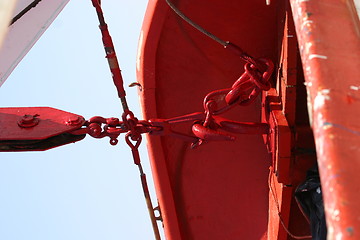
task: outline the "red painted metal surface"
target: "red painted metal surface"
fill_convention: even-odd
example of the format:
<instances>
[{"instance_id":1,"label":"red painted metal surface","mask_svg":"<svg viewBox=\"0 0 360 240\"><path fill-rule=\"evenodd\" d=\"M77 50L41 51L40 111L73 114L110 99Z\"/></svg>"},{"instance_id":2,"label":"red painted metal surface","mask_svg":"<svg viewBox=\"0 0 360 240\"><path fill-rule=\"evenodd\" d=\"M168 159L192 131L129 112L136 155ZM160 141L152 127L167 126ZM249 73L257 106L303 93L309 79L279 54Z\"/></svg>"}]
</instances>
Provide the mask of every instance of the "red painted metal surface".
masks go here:
<instances>
[{"instance_id":1,"label":"red painted metal surface","mask_svg":"<svg viewBox=\"0 0 360 240\"><path fill-rule=\"evenodd\" d=\"M178 1L178 7L221 36L233 38L232 43L223 41L223 46L236 54L230 55L188 26L183 24L164 3L155 1L150 3L140 39L140 51L138 67L142 101L146 120L138 120L127 106L120 71L113 46L102 13L99 1L93 0L93 4L97 11L110 68L124 108L123 119L95 117L86 122L81 116L50 108L15 108L1 109L0 124L7 127L0 134L1 151L42 150L80 140L87 134L97 138L110 137L110 143L114 145L118 143L117 137L122 133L127 133L125 138L133 154L134 162L139 168L145 196L154 229L156 239L160 239L156 220L163 220L167 239L308 239L309 228L293 197L294 191L304 178L306 170L315 162L313 138L307 115L306 96L291 12L287 1L280 1L267 7L259 1L250 3L234 1L225 6L220 1L209 4L204 8L199 1ZM312 98L315 133L323 183L329 187L326 200L329 223L329 236L339 238L356 236L357 223L349 215L351 202L339 202L338 198L357 197L351 191L353 186L329 183L329 173L334 174L333 169L322 165L327 161L348 171L349 165L337 162L340 150L330 141L329 145L322 140L327 137L344 147L337 139L348 139L356 144L357 129L347 127L355 122L355 117L342 124L342 119L335 117L333 107L344 100L332 76L319 70L330 66L321 62L339 53L330 51L330 55L322 55L314 52L330 50L320 42L329 36L312 27L322 16L309 20L313 14L307 8L317 11L328 8L328 4L320 5L302 5L296 0L293 4L308 87L312 95L317 87L316 96ZM138 150L143 133L149 133L149 147L160 206L154 210L151 202ZM356 95L349 90L358 91L360 86L350 85L347 93L348 110L358 106ZM350 43L350 48L357 50L358 39L355 24L347 39ZM349 17L342 20L347 23L357 23L340 3L336 10ZM244 45L258 58L252 58L239 47ZM275 59L277 68L276 79L271 77ZM343 181L348 180L340 172L335 176ZM222 18L221 24L211 22L214 18ZM154 211L161 208L161 216L157 218ZM338 100L334 105L329 104L332 97ZM261 101L256 97L266 90ZM204 112L197 112L200 104L204 108ZM340 196L340 190L346 192L345 197ZM305 17L299 20L299 15L305 12ZM240 35L244 32L248 33L245 38ZM326 90L322 86L335 87ZM248 134L236 137L232 134ZM201 11L202 19L196 14ZM329 77L328 81L323 80L324 76ZM324 150L329 150L330 154L325 154ZM352 5L345 5L351 10ZM244 24L245 19L251 24ZM238 72L243 67L245 72ZM330 160L322 158L327 155ZM298 31L305 27L306 31Z\"/></svg>"},{"instance_id":2,"label":"red painted metal surface","mask_svg":"<svg viewBox=\"0 0 360 240\"><path fill-rule=\"evenodd\" d=\"M234 1L225 6L220 1L209 4L207 10L197 1L178 1L178 7L197 18L196 14L202 9L203 18L198 19L207 28L212 28L219 36L232 38L231 42L221 40L223 46L232 51L224 51L193 29L183 23L161 2L150 3L140 39L140 51L138 67L145 118L150 120L138 120L128 108L120 72L113 45L104 20L99 1L93 0L99 18L105 50L124 111L122 119L94 117L87 122L80 116L49 108L26 108L27 112L16 120L16 138L8 139L13 132L5 131L0 147L19 146L19 138L24 150L42 150L80 140L87 134L97 138L110 137L110 143L114 145L118 143L117 137L122 133L127 133L125 138L132 151L134 162L139 168L142 184L156 239L160 239L156 220L163 220L167 239L271 239L308 239L308 227L293 197L294 190L304 178L305 172L314 162L314 153L304 157L303 152L312 152L312 137L304 104L305 92L302 73L299 69L298 53L293 33L294 29L287 1L280 1L269 6L263 5L260 1L251 3ZM157 218L151 202L138 150L143 133L149 133L149 147L160 206L162 215ZM67 120L61 123L69 128L43 123L43 116L59 113L47 119L51 122L66 116ZM8 119L12 112L16 115L24 109L12 108L3 119ZM278 61L276 78L271 78L274 67L273 61ZM221 24L212 23L212 18L222 18ZM239 46L245 46L254 58L243 51ZM256 97L263 91L267 91L262 100ZM40 146L33 142L38 139L44 140ZM197 112L199 106L204 108L204 112ZM247 33L245 38L241 36L243 32ZM251 24L244 24L245 19ZM244 73L238 70L244 68Z\"/></svg>"},{"instance_id":3,"label":"red painted metal surface","mask_svg":"<svg viewBox=\"0 0 360 240\"><path fill-rule=\"evenodd\" d=\"M160 138L151 134L148 138L148 147L160 206L162 210L166 239L309 239L309 227L293 196L295 189L304 179L306 171L313 165L316 159L312 134L308 119L304 83L290 7L288 1L275 1L266 6L264 1L231 1L224 4L220 1L213 1L205 6L199 1L182 0L175 3L179 9L209 31L229 40L257 58L267 58L275 62L276 80L270 79L273 88L264 96L262 102L257 97L262 90L269 90L270 86L267 82L271 74L266 72L262 77L229 51L225 51L215 43L184 22L161 1L150 1L140 38L138 63L137 67L144 118L168 118L202 110L201 101L204 109L205 119L194 124L192 129L200 141L192 145L180 139L175 139L163 134ZM187 132L191 123L172 127L173 132ZM210 142L206 140L233 140L232 136L236 131L255 135L237 135L235 141ZM223 130L228 130L232 135L223 134ZM269 70L273 65L265 64ZM245 65L245 73L241 71Z\"/></svg>"},{"instance_id":4,"label":"red painted metal surface","mask_svg":"<svg viewBox=\"0 0 360 240\"><path fill-rule=\"evenodd\" d=\"M22 108L0 108L0 124L1 128L0 135L0 147L1 151L19 151L40 150L44 150L83 139L86 136L82 135L75 136L68 133L81 127L85 121L82 116L48 107L24 107Z\"/></svg>"},{"instance_id":5,"label":"red painted metal surface","mask_svg":"<svg viewBox=\"0 0 360 240\"><path fill-rule=\"evenodd\" d=\"M269 106L268 111L263 114L269 118L265 121L269 123L271 131L265 138L265 141L268 147L270 152L272 152L272 160L273 172L276 176L278 182L287 185L291 184L290 174L291 154L291 131L287 120L281 106L281 102L277 93L275 89L271 89L266 95L264 103Z\"/></svg>"},{"instance_id":6,"label":"red painted metal surface","mask_svg":"<svg viewBox=\"0 0 360 240\"><path fill-rule=\"evenodd\" d=\"M77 129L84 124L85 120L82 116L56 109L47 107L24 107L20 108L0 108L0 126L6 126L0 133L0 141L9 140L41 140Z\"/></svg>"},{"instance_id":7,"label":"red painted metal surface","mask_svg":"<svg viewBox=\"0 0 360 240\"><path fill-rule=\"evenodd\" d=\"M337 1L333 0L321 1L310 1L291 0L294 17L309 98L309 103L312 107L310 111L314 132L324 199L328 232L328 239L360 239L360 209L359 205L360 197L359 193L360 187L358 177L360 166L359 160L360 156L360 127L359 123L360 113L360 87L360 25L353 1Z\"/></svg>"},{"instance_id":8,"label":"red painted metal surface","mask_svg":"<svg viewBox=\"0 0 360 240\"><path fill-rule=\"evenodd\" d=\"M237 140L228 142L209 142L194 149L186 142L166 136L149 136L148 144L157 192L164 222L165 234L168 239L268 239L268 211L269 207L268 170L271 159L261 135L237 135ZM203 99L208 92L232 86L243 73L244 62L236 55L224 49L195 30L171 11L164 1L150 1L147 11L140 40L138 67L139 82L142 87L141 94L144 117L148 119L155 118L168 118L202 110ZM264 1L229 1L225 4L221 1L212 1L205 5L200 1L177 1L177 5L185 14L210 31L236 44L258 58L266 57L276 61L278 52L277 45L277 33L276 5L266 6ZM237 122L260 122L261 108L261 99L257 98L252 105L244 107L238 106L223 114L225 118ZM184 132L190 131L188 126L177 125L175 131Z\"/></svg>"}]
</instances>

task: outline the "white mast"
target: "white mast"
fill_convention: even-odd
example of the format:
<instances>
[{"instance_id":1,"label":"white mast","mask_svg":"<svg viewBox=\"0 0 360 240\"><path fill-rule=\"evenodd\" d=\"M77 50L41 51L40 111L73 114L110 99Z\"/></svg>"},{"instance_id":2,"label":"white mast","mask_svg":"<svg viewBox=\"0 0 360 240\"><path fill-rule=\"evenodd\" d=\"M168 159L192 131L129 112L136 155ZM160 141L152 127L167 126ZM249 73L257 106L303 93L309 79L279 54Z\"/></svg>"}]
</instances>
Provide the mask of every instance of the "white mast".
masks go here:
<instances>
[{"instance_id":1,"label":"white mast","mask_svg":"<svg viewBox=\"0 0 360 240\"><path fill-rule=\"evenodd\" d=\"M46 30L62 10L69 1L69 0L22 0L0 0L0 15L1 19L5 19L8 21L1 21L0 30L0 43L7 30L7 34L4 39L0 51L0 86L4 83L7 78L22 59Z\"/></svg>"}]
</instances>

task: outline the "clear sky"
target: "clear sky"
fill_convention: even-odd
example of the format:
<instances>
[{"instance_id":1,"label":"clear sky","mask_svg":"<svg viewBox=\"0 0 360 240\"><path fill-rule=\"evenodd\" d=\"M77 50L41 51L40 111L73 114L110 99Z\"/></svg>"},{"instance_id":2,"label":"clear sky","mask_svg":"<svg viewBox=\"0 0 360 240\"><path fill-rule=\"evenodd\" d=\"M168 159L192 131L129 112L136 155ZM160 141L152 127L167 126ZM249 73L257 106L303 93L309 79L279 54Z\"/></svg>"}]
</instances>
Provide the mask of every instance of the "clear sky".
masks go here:
<instances>
[{"instance_id":1,"label":"clear sky","mask_svg":"<svg viewBox=\"0 0 360 240\"><path fill-rule=\"evenodd\" d=\"M121 135L117 146L110 146L108 139L93 139L89 136L80 142L42 152L12 153L0 153L0 239L5 240L69 240L154 239L142 191L137 167L133 164L131 152ZM105 117L120 117L122 111L104 55L96 14L90 0L84 1L71 0L58 17L19 65L0 89L0 101L2 107L19 106L48 106L82 115L87 119L97 115ZM103 0L102 5L113 39L126 85L135 81L135 65L138 39L147 1L143 0L129 1ZM130 107L137 116L142 119L136 88L126 87ZM143 142L141 154L145 170L148 175L148 182L152 184L147 154ZM154 206L156 201L152 192Z\"/></svg>"}]
</instances>

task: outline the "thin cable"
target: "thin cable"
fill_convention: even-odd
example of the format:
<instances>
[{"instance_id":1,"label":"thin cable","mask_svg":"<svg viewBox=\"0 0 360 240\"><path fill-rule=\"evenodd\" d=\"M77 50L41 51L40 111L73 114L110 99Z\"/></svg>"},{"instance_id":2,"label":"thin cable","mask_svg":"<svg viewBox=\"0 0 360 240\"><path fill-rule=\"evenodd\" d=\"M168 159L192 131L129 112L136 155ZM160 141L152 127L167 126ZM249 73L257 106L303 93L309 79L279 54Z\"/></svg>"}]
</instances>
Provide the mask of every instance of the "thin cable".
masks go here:
<instances>
[{"instance_id":1,"label":"thin cable","mask_svg":"<svg viewBox=\"0 0 360 240\"><path fill-rule=\"evenodd\" d=\"M26 7L12 19L9 25L10 26L12 25L18 20L22 17L33 8L35 8L37 5L41 0L35 0Z\"/></svg>"},{"instance_id":2,"label":"thin cable","mask_svg":"<svg viewBox=\"0 0 360 240\"><path fill-rule=\"evenodd\" d=\"M210 38L222 45L223 47L228 49L232 51L236 54L237 54L245 61L256 66L257 68L261 69L261 67L255 59L244 51L238 46L234 44L229 41L226 41L221 39L215 35L206 30L202 27L193 21L182 12L169 0L165 0L169 7L179 16L186 22L205 35Z\"/></svg>"},{"instance_id":3,"label":"thin cable","mask_svg":"<svg viewBox=\"0 0 360 240\"><path fill-rule=\"evenodd\" d=\"M141 163L138 164L139 169L140 177L144 195L146 202L149 214L150 214L150 219L151 221L154 234L156 240L161 240L156 218L150 195L146 178L146 175L143 170Z\"/></svg>"},{"instance_id":4,"label":"thin cable","mask_svg":"<svg viewBox=\"0 0 360 240\"><path fill-rule=\"evenodd\" d=\"M133 157L134 163L134 164L138 166L142 186L144 195L150 218L151 221L154 234L156 240L161 240L161 239L157 223L157 219L155 215L154 208L152 204L152 203L148 186L146 178L146 174L145 174L142 166L141 163L140 155L138 149L141 143L141 139L142 139L141 135L138 136L137 140L132 140L134 136L134 133L136 136L136 129L133 133L131 129L126 135L125 138L127 144L128 144L131 149Z\"/></svg>"},{"instance_id":5,"label":"thin cable","mask_svg":"<svg viewBox=\"0 0 360 240\"><path fill-rule=\"evenodd\" d=\"M225 47L230 43L228 42L223 40L206 30L196 23L194 22L179 10L170 0L166 0L167 3L172 10L179 16L189 24L210 38L214 40Z\"/></svg>"},{"instance_id":6,"label":"thin cable","mask_svg":"<svg viewBox=\"0 0 360 240\"><path fill-rule=\"evenodd\" d=\"M275 203L275 205L277 209L280 222L282 226L289 236L295 239L303 240L304 239L312 239L312 237L311 235L305 236L297 236L292 234L287 227L284 222L282 218L279 204L278 200L274 191L271 185L271 180L273 175L272 170L272 166L270 169L268 180L268 185L272 196Z\"/></svg>"},{"instance_id":7,"label":"thin cable","mask_svg":"<svg viewBox=\"0 0 360 240\"><path fill-rule=\"evenodd\" d=\"M120 99L121 103L124 113L130 112L127 102L126 97L126 93L124 87L124 83L115 50L111 36L109 32L108 27L105 21L102 9L99 0L92 0L92 3L96 10L96 11L100 25L99 26L102 36L103 45L105 50L106 56L110 70L111 71L114 84L117 90L118 96Z\"/></svg>"}]
</instances>

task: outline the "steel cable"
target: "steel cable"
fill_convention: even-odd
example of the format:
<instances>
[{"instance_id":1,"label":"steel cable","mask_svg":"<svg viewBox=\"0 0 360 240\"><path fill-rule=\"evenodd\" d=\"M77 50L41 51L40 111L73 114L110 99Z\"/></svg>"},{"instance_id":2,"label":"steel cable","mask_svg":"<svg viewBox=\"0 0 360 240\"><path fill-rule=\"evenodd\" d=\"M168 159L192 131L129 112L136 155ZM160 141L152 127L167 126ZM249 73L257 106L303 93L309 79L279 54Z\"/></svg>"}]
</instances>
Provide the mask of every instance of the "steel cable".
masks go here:
<instances>
[{"instance_id":1,"label":"steel cable","mask_svg":"<svg viewBox=\"0 0 360 240\"><path fill-rule=\"evenodd\" d=\"M189 24L207 36L225 47L229 44L229 42L223 40L206 30L202 27L193 21L182 12L169 0L165 0L171 9L179 16Z\"/></svg>"},{"instance_id":2,"label":"steel cable","mask_svg":"<svg viewBox=\"0 0 360 240\"><path fill-rule=\"evenodd\" d=\"M169 0L165 0L169 7L180 17L186 22L205 35L223 46L223 47L228 49L239 55L243 60L254 65L255 66L259 69L261 69L261 65L251 56L241 49L241 48L234 44L229 41L227 41L223 40L205 29L198 24L196 23L188 17L181 11Z\"/></svg>"}]
</instances>

